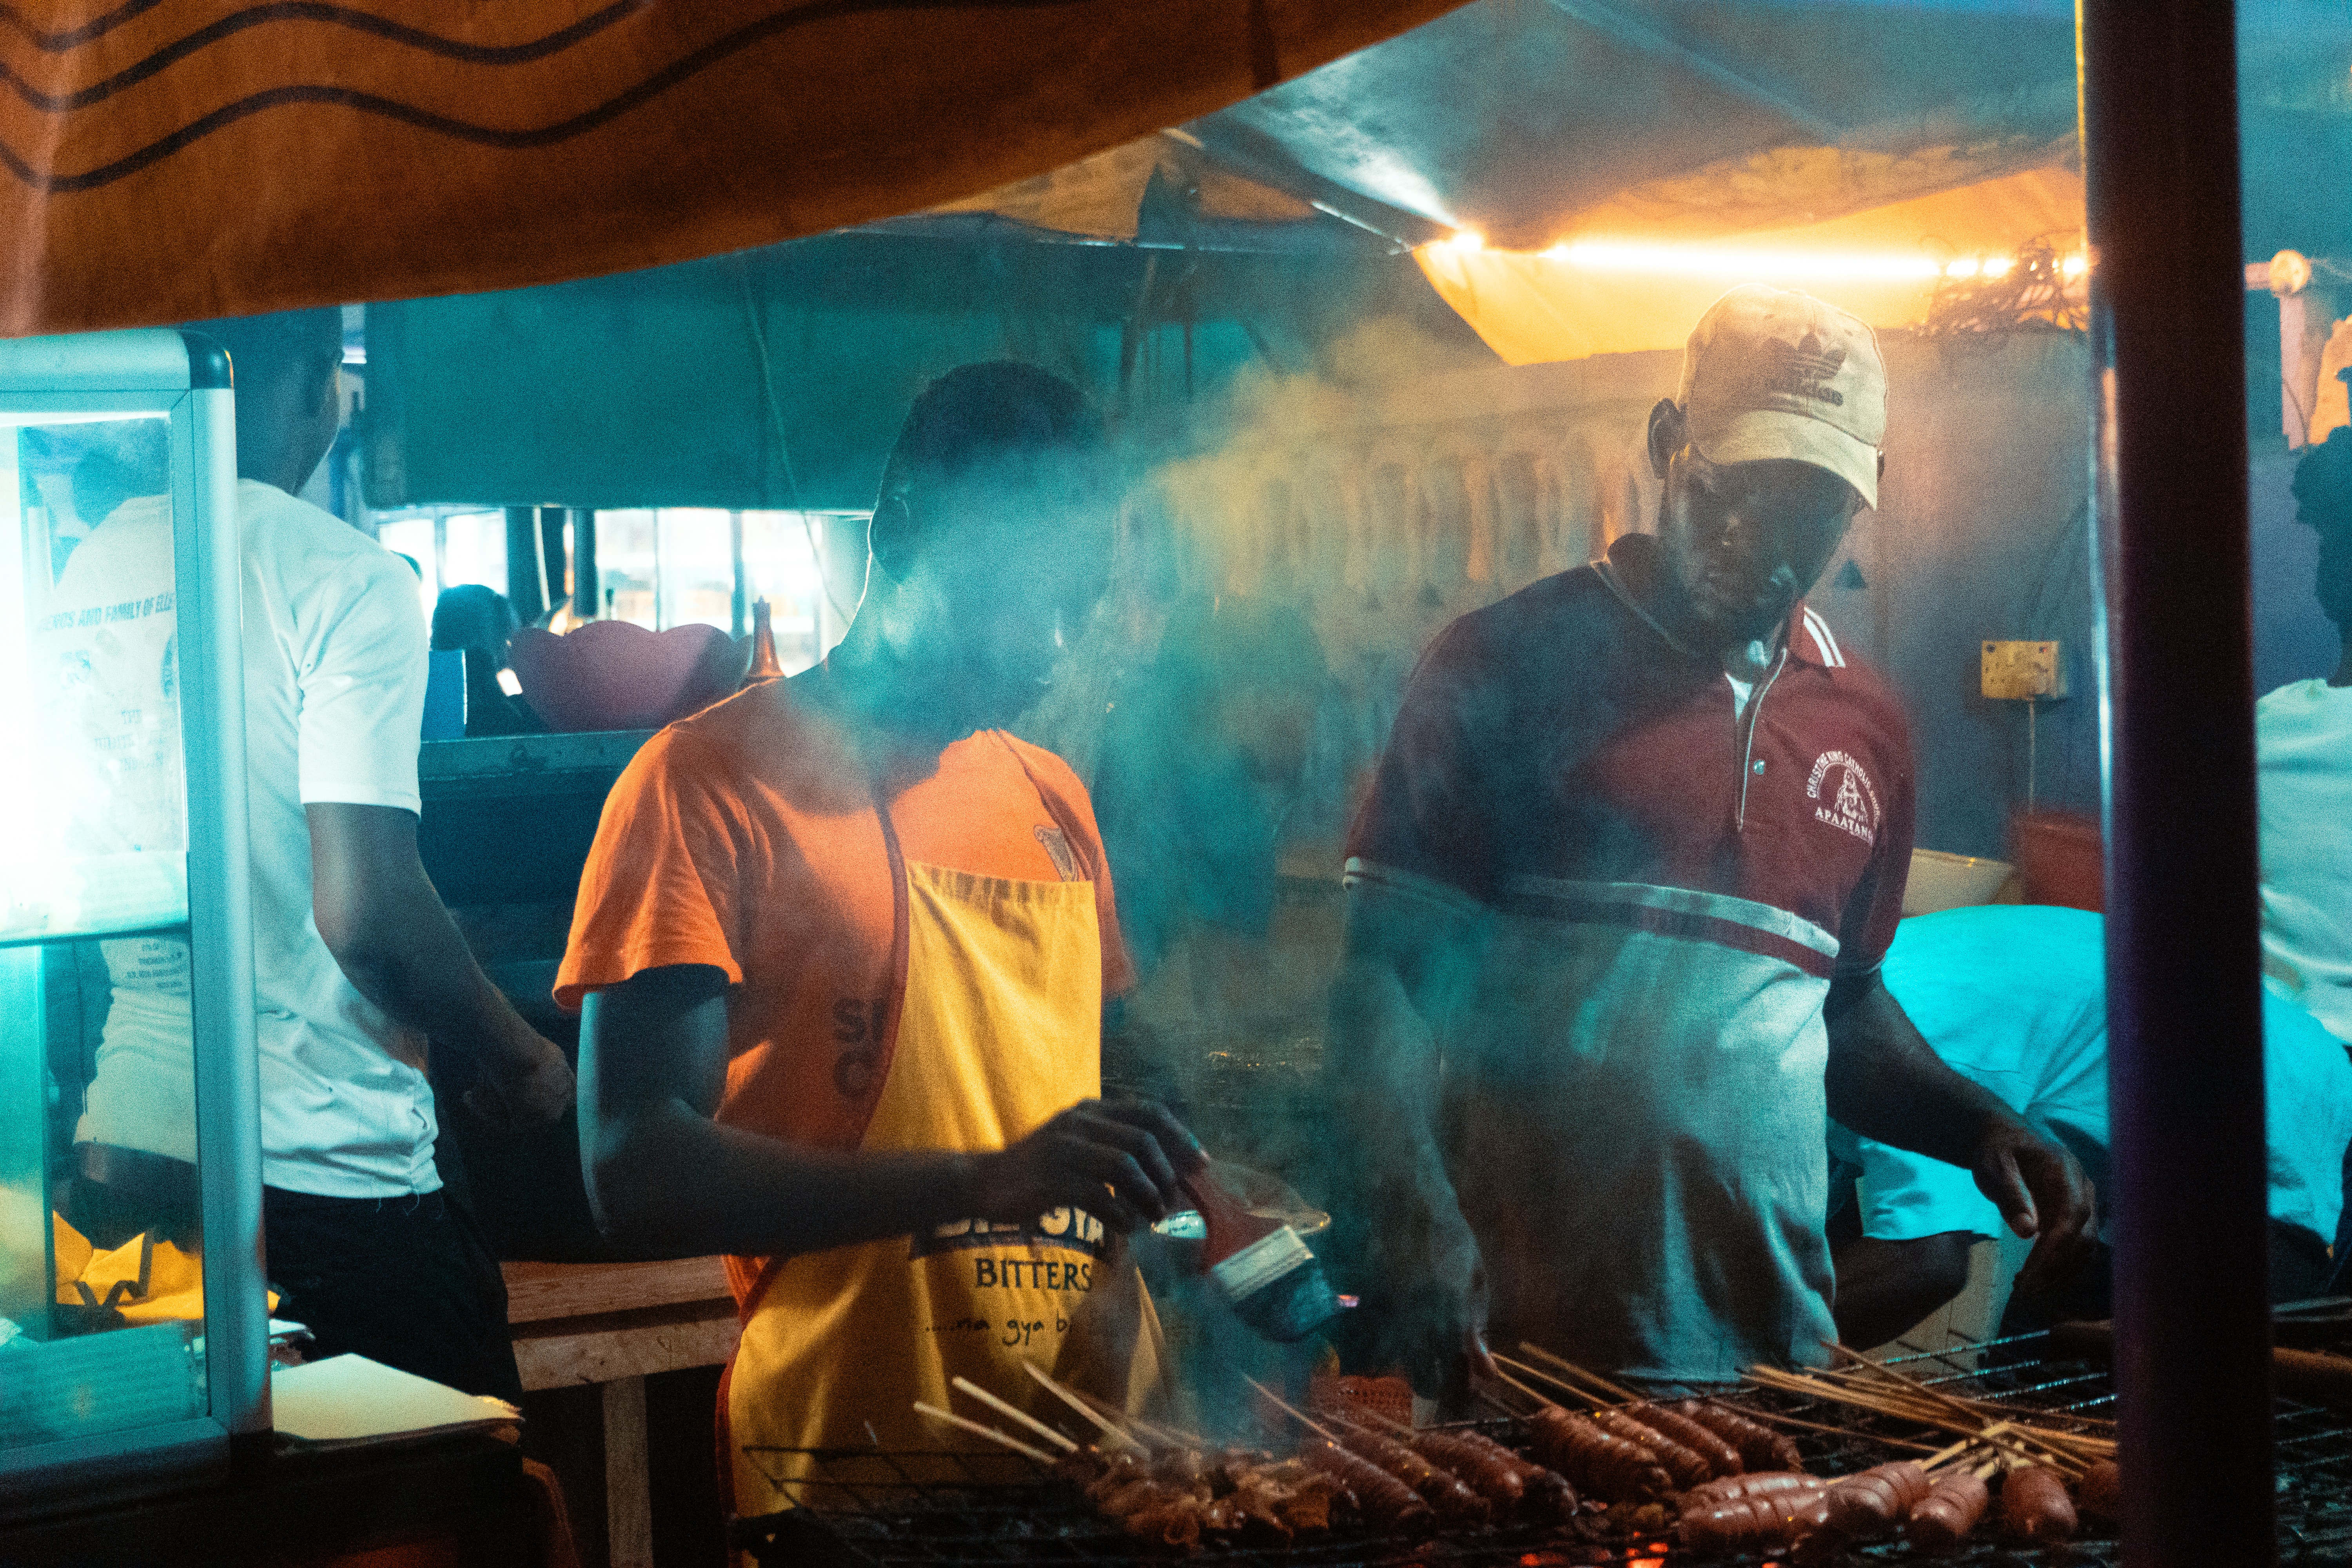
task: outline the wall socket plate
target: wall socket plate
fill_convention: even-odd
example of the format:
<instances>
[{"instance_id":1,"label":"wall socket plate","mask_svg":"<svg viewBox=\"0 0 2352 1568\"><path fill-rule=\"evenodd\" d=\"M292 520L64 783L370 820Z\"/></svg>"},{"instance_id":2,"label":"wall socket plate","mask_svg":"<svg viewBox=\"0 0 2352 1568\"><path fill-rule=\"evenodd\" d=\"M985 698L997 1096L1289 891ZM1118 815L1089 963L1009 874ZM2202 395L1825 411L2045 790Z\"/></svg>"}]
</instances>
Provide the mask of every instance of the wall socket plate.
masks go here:
<instances>
[{"instance_id":1,"label":"wall socket plate","mask_svg":"<svg viewBox=\"0 0 2352 1568\"><path fill-rule=\"evenodd\" d=\"M1981 690L1984 698L1997 700L2054 700L2065 697L2064 669L2058 641L1987 640L1982 643Z\"/></svg>"}]
</instances>

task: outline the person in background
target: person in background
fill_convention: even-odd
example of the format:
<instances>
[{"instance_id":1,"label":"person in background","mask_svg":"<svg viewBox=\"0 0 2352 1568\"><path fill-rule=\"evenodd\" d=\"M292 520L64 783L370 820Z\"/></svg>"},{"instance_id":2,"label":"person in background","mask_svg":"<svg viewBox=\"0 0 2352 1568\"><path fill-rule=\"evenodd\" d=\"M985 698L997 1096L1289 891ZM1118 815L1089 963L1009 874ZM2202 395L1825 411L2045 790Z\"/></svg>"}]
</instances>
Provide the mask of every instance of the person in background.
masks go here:
<instances>
[{"instance_id":1,"label":"person in background","mask_svg":"<svg viewBox=\"0 0 2352 1568\"><path fill-rule=\"evenodd\" d=\"M561 1049L533 1031L481 973L418 860L416 752L428 649L413 577L379 544L295 496L328 450L337 429L341 312L324 310L205 323L231 355L236 394L253 912L268 1277L281 1295L276 1315L308 1325L320 1356L352 1352L469 1392L520 1397L499 1272L467 1214L444 1198L434 1156L437 1132L425 1045L474 1055L484 1075L474 1102L488 1114L520 1121L555 1120L571 1105L573 1079ZM107 952L114 993L78 1135L92 1208L163 1160L186 1161L185 1108L192 1100L185 946L136 938L134 951ZM74 553L59 593L169 595L173 556L167 497L125 500ZM170 706L167 651L159 707Z\"/></svg>"},{"instance_id":2,"label":"person in background","mask_svg":"<svg viewBox=\"0 0 2352 1568\"><path fill-rule=\"evenodd\" d=\"M917 1398L945 1407L958 1374L1024 1405L1038 1396L1020 1361L1066 1370L1087 1344L1110 1347L1095 1391L1124 1398L1145 1364L1142 1300L1105 1236L1165 1216L1198 1145L1156 1105L1097 1101L1102 1003L1130 984L1106 861L1086 791L1065 762L1003 730L1034 702L1107 583L1113 501L1100 425L1073 385L1030 366L1000 362L953 370L917 397L886 466L872 523L866 591L844 641L826 660L796 677L760 683L661 731L638 752L610 795L583 878L556 999L583 1010L580 1131L590 1203L604 1234L642 1256L724 1253L745 1329L727 1377L721 1417L740 1515L792 1506L802 1466L786 1454L758 1464L745 1447L937 1450L962 1441L912 1413ZM1090 1340L1080 1325L1114 1316L1113 1331Z\"/></svg>"},{"instance_id":3,"label":"person in background","mask_svg":"<svg viewBox=\"0 0 2352 1568\"><path fill-rule=\"evenodd\" d=\"M1277 906L1280 837L1302 795L1328 672L1312 629L1297 610L1227 597L1181 605L1171 616L1154 658L1121 687L1106 723L1094 791L1107 851L1122 874L1122 930L1139 977L1135 991L1116 1002L1106 1044L1106 1071L1120 1084L1179 1107L1190 1124L1219 1101L1254 1125L1219 1125L1221 1148L1299 1124L1266 1074L1255 1073L1247 1109L1234 1106L1235 1079L1215 1076L1215 1065L1319 1037L1328 968L1311 961L1328 950L1322 932L1302 933Z\"/></svg>"},{"instance_id":4,"label":"person in background","mask_svg":"<svg viewBox=\"0 0 2352 1568\"><path fill-rule=\"evenodd\" d=\"M2104 917L2056 907L1992 905L1958 909L1904 921L1882 966L1885 984L1938 1057L2075 1155L2096 1184L2109 1170ZM1884 1344L1956 1297L1967 1283L1970 1247L2001 1233L2001 1216L1964 1169L1860 1137L1833 1122L1832 1248L1838 1276L1834 1311L1842 1340L1859 1348ZM2326 1281L2342 1202L2342 1163L2352 1140L2352 1065L2340 1043L2291 1001L2264 997L2272 1296L2281 1301L2318 1294ZM2000 1331L2006 1335L2070 1319L2107 1319L2109 1250L2101 1243L2037 1290L2014 1293Z\"/></svg>"},{"instance_id":5,"label":"person in background","mask_svg":"<svg viewBox=\"0 0 2352 1568\"><path fill-rule=\"evenodd\" d=\"M1257 1173L1312 1189L1321 1108L1313 1093L1336 939L1337 886L1283 886L1281 856L1313 807L1310 768L1330 676L1312 626L1295 605L1226 595L1181 601L1170 614L1154 656L1119 686L1102 736L1093 790L1107 851L1121 879L1121 923L1139 982L1106 1016L1105 1080L1163 1102L1220 1153L1219 1178L1238 1188ZM1304 1352L1265 1343L1227 1311L1178 1251L1145 1244L1135 1248L1166 1337L1166 1358L1185 1401L1170 1417L1194 1430L1251 1419L1245 1373L1271 1385L1296 1384Z\"/></svg>"},{"instance_id":6,"label":"person in background","mask_svg":"<svg viewBox=\"0 0 2352 1568\"><path fill-rule=\"evenodd\" d=\"M1186 604L1171 615L1152 661L1123 688L1106 724L1094 792L1107 848L1131 885L1121 922L1138 973L1147 982L1164 953L1197 923L1251 939L1265 937L1274 918L1278 840L1305 781L1328 672L1315 633L1297 609L1224 597Z\"/></svg>"},{"instance_id":7,"label":"person in background","mask_svg":"<svg viewBox=\"0 0 2352 1568\"><path fill-rule=\"evenodd\" d=\"M508 668L509 649L520 622L507 598L488 585L469 584L445 588L436 602L431 626L431 647L436 651L459 651L463 654L465 679L465 735L473 738L534 732L544 728L524 702L505 691L501 678Z\"/></svg>"},{"instance_id":8,"label":"person in background","mask_svg":"<svg viewBox=\"0 0 2352 1568\"><path fill-rule=\"evenodd\" d=\"M1822 1362L1834 1283L1825 1236L1828 1113L1874 1137L1963 1165L2018 1233L2038 1235L2029 1275L2048 1275L2080 1244L2092 1194L2074 1159L1935 1058L1881 980L1912 851L1913 762L1900 708L1801 601L1878 489L1885 421L1886 372L1868 326L1805 295L1748 284L1715 303L1690 337L1677 394L1651 411L1648 458L1663 486L1654 534L1621 537L1602 562L1549 578L1451 624L1423 656L1348 847L1350 910L1326 1065L1351 1189L1334 1213L1351 1225L1358 1325L1377 1336L1348 1352L1370 1371L1401 1362L1426 1392L1453 1391L1485 1362L1483 1331L1538 1342L1593 1370L1675 1384L1732 1381L1752 1364Z\"/></svg>"},{"instance_id":9,"label":"person in background","mask_svg":"<svg viewBox=\"0 0 2352 1568\"><path fill-rule=\"evenodd\" d=\"M2273 991L2297 1002L2341 1040L2352 1045L2352 637L2347 637L2341 660L2331 677L2293 682L2262 697L2255 705L2265 972ZM2294 481L2299 520L2320 538L2315 591L2321 607L2340 631L2352 627L2352 428L2339 428L2299 461Z\"/></svg>"},{"instance_id":10,"label":"person in background","mask_svg":"<svg viewBox=\"0 0 2352 1568\"><path fill-rule=\"evenodd\" d=\"M2352 428L2339 427L2299 461L2294 481L2299 521L2313 529L2320 540L2314 588L2321 607L2345 637L2342 656L2332 677L2292 682L2259 699L2255 706L2263 951L2266 983L2273 993L2298 1003L2348 1047L2352 1046ZM2336 1239L2336 1289L2352 1278L2352 1223L2340 1221ZM2347 1153L2347 1176L2352 1179L2352 1153Z\"/></svg>"}]
</instances>

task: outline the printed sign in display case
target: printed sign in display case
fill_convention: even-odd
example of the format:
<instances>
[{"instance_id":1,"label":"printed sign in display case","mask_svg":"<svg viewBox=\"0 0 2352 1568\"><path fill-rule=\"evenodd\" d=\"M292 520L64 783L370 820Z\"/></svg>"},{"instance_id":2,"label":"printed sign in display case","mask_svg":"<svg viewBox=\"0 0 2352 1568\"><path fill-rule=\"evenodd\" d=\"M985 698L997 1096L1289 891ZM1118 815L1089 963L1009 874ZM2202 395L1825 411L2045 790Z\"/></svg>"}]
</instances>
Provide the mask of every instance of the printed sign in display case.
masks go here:
<instances>
[{"instance_id":1,"label":"printed sign in display case","mask_svg":"<svg viewBox=\"0 0 2352 1568\"><path fill-rule=\"evenodd\" d=\"M0 342L0 1516L183 1480L226 1464L233 1436L267 1431L267 1310L258 1245L260 1192L247 850L234 418L227 357L201 335L159 331Z\"/></svg>"}]
</instances>

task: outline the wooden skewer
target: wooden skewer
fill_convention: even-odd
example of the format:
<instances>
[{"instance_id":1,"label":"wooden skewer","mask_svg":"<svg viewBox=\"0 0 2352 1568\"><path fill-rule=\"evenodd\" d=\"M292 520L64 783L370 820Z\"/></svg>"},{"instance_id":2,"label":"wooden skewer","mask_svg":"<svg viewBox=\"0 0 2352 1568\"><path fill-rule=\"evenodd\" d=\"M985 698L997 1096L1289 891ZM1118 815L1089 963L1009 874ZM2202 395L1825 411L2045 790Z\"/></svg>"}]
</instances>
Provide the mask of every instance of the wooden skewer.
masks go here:
<instances>
[{"instance_id":1,"label":"wooden skewer","mask_svg":"<svg viewBox=\"0 0 2352 1568\"><path fill-rule=\"evenodd\" d=\"M1642 1396L1623 1386L1570 1363L1544 1348L1523 1341L1519 1348L1523 1352L1536 1357L1598 1386L1612 1396L1627 1404L1639 1403Z\"/></svg>"},{"instance_id":2,"label":"wooden skewer","mask_svg":"<svg viewBox=\"0 0 2352 1568\"><path fill-rule=\"evenodd\" d=\"M1957 1413L1966 1413L1966 1406L1958 1400L1883 1363L1874 1363L1841 1344L1826 1342L1834 1353L1844 1357L1879 1377L1891 1380L1913 1394Z\"/></svg>"},{"instance_id":3,"label":"wooden skewer","mask_svg":"<svg viewBox=\"0 0 2352 1568\"><path fill-rule=\"evenodd\" d=\"M1858 1434L1852 1428L1807 1420L1754 1407L1742 1405L1737 1407L1741 1414L1751 1419L1848 1437L1865 1436L1871 1442L1911 1449L1923 1454L1932 1452L1930 1445L1874 1434Z\"/></svg>"},{"instance_id":4,"label":"wooden skewer","mask_svg":"<svg viewBox=\"0 0 2352 1568\"><path fill-rule=\"evenodd\" d=\"M1927 1403L1874 1390L1861 1389L1825 1381L1766 1375L1756 1378L1761 1385L1801 1394L1963 1434L1973 1434L1986 1425L1986 1417L1973 1413L1958 1414Z\"/></svg>"},{"instance_id":5,"label":"wooden skewer","mask_svg":"<svg viewBox=\"0 0 2352 1568\"><path fill-rule=\"evenodd\" d=\"M1118 1425L1107 1419L1034 1363L1024 1361L1021 1364L1033 1379L1061 1399L1075 1411L1115 1441L1139 1453L1150 1453L1150 1447Z\"/></svg>"},{"instance_id":6,"label":"wooden skewer","mask_svg":"<svg viewBox=\"0 0 2352 1568\"><path fill-rule=\"evenodd\" d=\"M1561 1408L1559 1403L1511 1375L1498 1371L1497 1374L1504 1383L1537 1401L1539 1405L1550 1408Z\"/></svg>"},{"instance_id":7,"label":"wooden skewer","mask_svg":"<svg viewBox=\"0 0 2352 1568\"><path fill-rule=\"evenodd\" d=\"M1212 1449L1219 1446L1197 1435L1156 1424L1120 1410L1108 1402L1081 1389L1071 1389L1076 1397L1090 1405L1106 1418L1123 1423L1129 1429L1148 1441L1164 1447Z\"/></svg>"},{"instance_id":8,"label":"wooden skewer","mask_svg":"<svg viewBox=\"0 0 2352 1568\"><path fill-rule=\"evenodd\" d=\"M2063 1474L2078 1477L2089 1468L2090 1462L2076 1454L2044 1441L2031 1429L2021 1427L2011 1435L2021 1463L2042 1464L2060 1470Z\"/></svg>"},{"instance_id":9,"label":"wooden skewer","mask_svg":"<svg viewBox=\"0 0 2352 1568\"><path fill-rule=\"evenodd\" d=\"M921 1414L992 1440L1043 1466L1051 1467L1055 1461L1052 1455L1023 1442L1000 1429L965 1418L921 1401L915 1401L912 1408Z\"/></svg>"},{"instance_id":10,"label":"wooden skewer","mask_svg":"<svg viewBox=\"0 0 2352 1568\"><path fill-rule=\"evenodd\" d=\"M1905 1379L1884 1384L1842 1373L1829 1375L1790 1373L1769 1367L1752 1368L1748 1377L1760 1386L1809 1395L1969 1436L1980 1436L1990 1426L2003 1426L2020 1439L2049 1452L2065 1456L2070 1466L2085 1467L2088 1458L2112 1455L2116 1447L2111 1439L2031 1424L2014 1406L1994 1406L1988 1410L1953 1400L1916 1397Z\"/></svg>"},{"instance_id":11,"label":"wooden skewer","mask_svg":"<svg viewBox=\"0 0 2352 1568\"><path fill-rule=\"evenodd\" d=\"M1979 1431L1990 1420L2008 1420L2024 1430L2029 1425L2023 1418L2026 1413L2015 1406L1976 1402L1964 1405L1957 1401L1939 1402L1910 1397L1899 1387L1843 1378L1788 1373L1766 1366L1751 1370L1750 1379L1760 1385L1796 1392L1961 1431ZM2084 1447L2089 1451L2112 1452L2111 1440L2086 1434L2065 1432L2053 1427L2032 1426L2032 1430L2045 1437Z\"/></svg>"},{"instance_id":12,"label":"wooden skewer","mask_svg":"<svg viewBox=\"0 0 2352 1568\"><path fill-rule=\"evenodd\" d=\"M1263 1396L1308 1429L1328 1441L1337 1444L1341 1443L1338 1435L1289 1404L1265 1385L1244 1374L1244 1381Z\"/></svg>"},{"instance_id":13,"label":"wooden skewer","mask_svg":"<svg viewBox=\"0 0 2352 1568\"><path fill-rule=\"evenodd\" d=\"M1559 1375L1496 1352L1489 1352L1498 1366L1508 1368L1528 1377L1538 1379L1565 1391L1578 1402L1587 1404L1597 1403L1591 1392Z\"/></svg>"},{"instance_id":14,"label":"wooden skewer","mask_svg":"<svg viewBox=\"0 0 2352 1568\"><path fill-rule=\"evenodd\" d=\"M1566 1391L1578 1401L1590 1404L1599 1404L1604 1396L1596 1393L1592 1385L1584 1381L1573 1379L1560 1372L1549 1371L1495 1352L1490 1352L1491 1358L1499 1365L1508 1367L1524 1375L1539 1379L1548 1384Z\"/></svg>"},{"instance_id":15,"label":"wooden skewer","mask_svg":"<svg viewBox=\"0 0 2352 1568\"><path fill-rule=\"evenodd\" d=\"M1983 1436L2002 1458L2007 1468L2015 1468L2018 1465L2035 1463L2035 1457L2030 1450L2023 1433L2011 1428L2008 1423L1999 1423L1984 1431Z\"/></svg>"},{"instance_id":16,"label":"wooden skewer","mask_svg":"<svg viewBox=\"0 0 2352 1568\"><path fill-rule=\"evenodd\" d=\"M1962 1439L1947 1447L1920 1462L1923 1470L1931 1470L1940 1465L1958 1458L1975 1445L1978 1439L1971 1437Z\"/></svg>"},{"instance_id":17,"label":"wooden skewer","mask_svg":"<svg viewBox=\"0 0 2352 1568\"><path fill-rule=\"evenodd\" d=\"M953 1387L1042 1436L1066 1453L1076 1452L1080 1446L1063 1434L962 1376L959 1375L952 1380Z\"/></svg>"},{"instance_id":18,"label":"wooden skewer","mask_svg":"<svg viewBox=\"0 0 2352 1568\"><path fill-rule=\"evenodd\" d=\"M1919 1461L1919 1469L1934 1469L1948 1460L1961 1460L1961 1457L1982 1443L1996 1463L2001 1457L2001 1436L2009 1427L2000 1424L1999 1427L1990 1427L1973 1436L1966 1436L1937 1455ZM1977 1455L1979 1460L1986 1455Z\"/></svg>"}]
</instances>

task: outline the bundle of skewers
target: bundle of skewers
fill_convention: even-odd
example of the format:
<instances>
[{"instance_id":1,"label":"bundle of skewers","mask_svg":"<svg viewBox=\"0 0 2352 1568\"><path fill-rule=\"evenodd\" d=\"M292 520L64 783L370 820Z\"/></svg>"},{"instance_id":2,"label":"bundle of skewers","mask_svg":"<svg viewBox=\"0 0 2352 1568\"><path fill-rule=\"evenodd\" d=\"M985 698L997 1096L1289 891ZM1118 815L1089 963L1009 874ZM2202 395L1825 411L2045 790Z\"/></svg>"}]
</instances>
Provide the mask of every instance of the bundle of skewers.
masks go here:
<instances>
[{"instance_id":1,"label":"bundle of skewers","mask_svg":"<svg viewBox=\"0 0 2352 1568\"><path fill-rule=\"evenodd\" d=\"M1869 1442L1925 1453L1835 1479L1805 1474L1793 1441L1751 1418L1843 1434L1846 1429L1763 1411L1742 1412L1713 1400L1650 1401L1531 1344L1521 1351L1542 1366L1498 1355L1507 1383L1538 1403L1528 1421L1537 1447L1592 1496L1627 1510L1627 1524L1640 1531L1661 1531L1670 1512L1681 1545L1698 1556L1798 1550L1802 1556L1900 1538L1927 1552L1949 1552L1969 1539L1993 1510L1992 1482L2000 1484L1997 1528L2012 1543L2040 1545L2071 1540L2084 1519L2112 1523L2118 1497L2113 1440L1986 1401L1961 1399L1841 1349L1848 1365L1811 1374L1757 1369L1750 1382L1958 1436L1944 1448L1871 1433ZM1569 1395L1566 1405L1535 1384Z\"/></svg>"},{"instance_id":2,"label":"bundle of skewers","mask_svg":"<svg viewBox=\"0 0 2352 1568\"><path fill-rule=\"evenodd\" d=\"M1029 1366L1028 1374L1077 1420L1077 1437L961 1377L953 1390L1012 1425L1013 1430L919 1402L923 1415L1013 1451L1078 1490L1097 1515L1139 1542L1186 1552L1209 1544L1281 1549L1354 1528L1414 1535L1479 1533L1491 1526L1559 1526L1580 1538L1671 1538L1696 1560L1759 1552L1802 1562L1898 1541L1923 1553L1950 1552L1982 1531L2024 1546L2069 1541L2084 1522L2112 1524L2118 1501L2113 1441L2086 1418L2053 1418L1990 1401L1962 1398L1841 1349L1843 1365L1801 1373L1757 1368L1755 1385L1953 1437L1944 1447L1717 1398L1648 1399L1534 1345L1521 1345L1526 1360L1497 1355L1505 1378L1534 1408L1504 1408L1525 1424L1527 1455L1471 1426L1414 1427L1370 1410L1307 1412L1252 1383L1282 1426L1276 1451L1225 1444L1123 1413ZM1806 1473L1797 1443L1780 1426L1824 1432L1917 1455L1834 1478Z\"/></svg>"},{"instance_id":3,"label":"bundle of skewers","mask_svg":"<svg viewBox=\"0 0 2352 1568\"><path fill-rule=\"evenodd\" d=\"M1224 1445L1118 1413L1030 1365L1028 1374L1092 1428L1097 1440L1083 1443L962 1378L954 1389L1046 1442L1044 1449L1003 1429L919 1402L919 1412L1020 1454L1080 1489L1100 1515L1130 1535L1165 1546L1192 1550L1209 1539L1276 1547L1323 1535L1351 1521L1383 1530L1475 1529L1497 1521L1568 1522L1580 1508L1577 1493L1564 1478L1480 1433L1461 1428L1418 1430L1366 1412L1363 1419L1307 1415L1254 1382L1260 1394L1297 1426L1297 1442L1288 1456Z\"/></svg>"},{"instance_id":4,"label":"bundle of skewers","mask_svg":"<svg viewBox=\"0 0 2352 1568\"><path fill-rule=\"evenodd\" d=\"M1968 1438L1997 1452L2001 1493L2000 1529L2013 1542L2040 1544L2071 1539L2084 1521L2103 1529L2116 1525L2121 1507L2116 1439L2105 1432L2084 1429L2110 1424L2085 1417L2041 1421L2011 1405L1954 1395L1841 1347L1833 1347L1841 1364L1803 1373L1758 1367L1748 1376L1759 1386L1813 1398Z\"/></svg>"}]
</instances>

